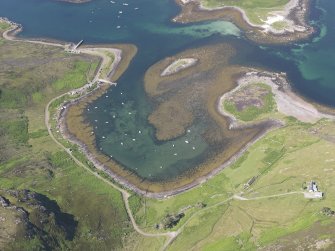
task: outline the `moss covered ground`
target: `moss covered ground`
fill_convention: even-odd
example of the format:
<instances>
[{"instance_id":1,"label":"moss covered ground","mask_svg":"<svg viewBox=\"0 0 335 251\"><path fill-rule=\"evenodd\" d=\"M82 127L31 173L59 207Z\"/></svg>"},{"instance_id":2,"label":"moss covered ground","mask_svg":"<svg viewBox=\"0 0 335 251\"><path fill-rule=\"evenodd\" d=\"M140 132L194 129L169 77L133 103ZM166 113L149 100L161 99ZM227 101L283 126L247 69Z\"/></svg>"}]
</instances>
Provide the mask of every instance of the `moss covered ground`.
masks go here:
<instances>
[{"instance_id":1,"label":"moss covered ground","mask_svg":"<svg viewBox=\"0 0 335 251\"><path fill-rule=\"evenodd\" d=\"M246 122L255 120L266 115L274 112L276 108L276 103L274 99L273 95L271 91L271 87L261 83L255 83L242 88L235 92L233 96L225 100L223 104L224 109L228 112L233 115L238 119Z\"/></svg>"}]
</instances>

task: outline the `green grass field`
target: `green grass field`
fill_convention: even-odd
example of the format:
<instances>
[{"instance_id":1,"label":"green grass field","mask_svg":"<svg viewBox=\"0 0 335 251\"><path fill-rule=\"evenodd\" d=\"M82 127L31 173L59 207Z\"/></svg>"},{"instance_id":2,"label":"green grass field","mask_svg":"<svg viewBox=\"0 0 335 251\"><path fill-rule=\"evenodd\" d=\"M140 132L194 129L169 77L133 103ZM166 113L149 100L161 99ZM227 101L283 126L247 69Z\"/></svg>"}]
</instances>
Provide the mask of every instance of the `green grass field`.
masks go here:
<instances>
[{"instance_id":1,"label":"green grass field","mask_svg":"<svg viewBox=\"0 0 335 251\"><path fill-rule=\"evenodd\" d=\"M7 30L10 26L8 23L4 22L0 22L0 30L2 31Z\"/></svg>"},{"instance_id":2,"label":"green grass field","mask_svg":"<svg viewBox=\"0 0 335 251\"><path fill-rule=\"evenodd\" d=\"M249 19L252 23L259 24L263 24L262 20L266 20L270 12L280 10L291 0L274 0L270 1L266 0L237 0L239 1L231 0L200 0L202 4L206 7L210 8L214 8L226 6L234 6L242 8L246 13Z\"/></svg>"},{"instance_id":3,"label":"green grass field","mask_svg":"<svg viewBox=\"0 0 335 251\"><path fill-rule=\"evenodd\" d=\"M314 125L300 123L290 118L286 127L272 132L251 147L245 155L231 167L226 169L212 179L198 187L177 196L160 201L147 199L133 198L133 209L136 213L136 219L144 227L154 229L155 225L163 220L167 213L177 213L186 208L185 216L173 230L184 228L181 233L168 250L185 250L189 249L202 250L252 250L275 243L283 238L289 239L291 234L297 234L303 231L313 234L311 230L317 223L326 228L335 223L334 219L321 215L320 210L324 207L335 208L335 201L331 195L335 193L335 185L331 182L335 177L335 171L334 132L335 126L332 122L322 121ZM302 193L304 184L311 180L316 180L326 196L321 200L315 200L305 199ZM243 201L234 199L226 201L228 197L243 192L242 196L251 200ZM243 185L253 177L257 177L255 182L246 190ZM195 206L199 201L206 204L206 208L200 209ZM321 233L315 240L322 239ZM293 195L285 193L299 192ZM268 198L262 196L275 196ZM304 239L300 240L302 246ZM332 233L331 238L335 237Z\"/></svg>"},{"instance_id":4,"label":"green grass field","mask_svg":"<svg viewBox=\"0 0 335 251\"><path fill-rule=\"evenodd\" d=\"M104 50L104 54L109 58L108 61L101 71L101 75L100 73L101 78L107 78L108 74L109 75L111 67L113 63L115 58L114 54L106 50L105 52Z\"/></svg>"},{"instance_id":5,"label":"green grass field","mask_svg":"<svg viewBox=\"0 0 335 251\"><path fill-rule=\"evenodd\" d=\"M82 73L87 73L90 68L90 63L83 61L77 61L79 62L75 62L75 63L68 73L63 76L62 78L58 79L54 82L53 81L52 87L57 91L65 90L74 89L81 87L87 80L86 76Z\"/></svg>"}]
</instances>

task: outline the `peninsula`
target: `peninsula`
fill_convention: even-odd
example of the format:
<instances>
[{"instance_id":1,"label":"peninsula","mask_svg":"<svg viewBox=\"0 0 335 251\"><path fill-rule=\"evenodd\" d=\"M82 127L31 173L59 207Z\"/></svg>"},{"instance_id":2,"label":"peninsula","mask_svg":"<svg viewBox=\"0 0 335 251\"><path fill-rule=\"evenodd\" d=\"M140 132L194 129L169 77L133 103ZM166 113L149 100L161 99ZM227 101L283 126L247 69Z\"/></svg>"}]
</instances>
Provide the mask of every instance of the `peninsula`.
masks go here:
<instances>
[{"instance_id":1,"label":"peninsula","mask_svg":"<svg viewBox=\"0 0 335 251\"><path fill-rule=\"evenodd\" d=\"M309 11L310 0L261 1L251 1L245 0L241 1L217 0L176 0L182 7L182 12L172 20L175 22L187 23L205 20L222 19L230 20L245 31L248 38L260 43L286 43L307 38L315 31L308 23L307 18Z\"/></svg>"}]
</instances>

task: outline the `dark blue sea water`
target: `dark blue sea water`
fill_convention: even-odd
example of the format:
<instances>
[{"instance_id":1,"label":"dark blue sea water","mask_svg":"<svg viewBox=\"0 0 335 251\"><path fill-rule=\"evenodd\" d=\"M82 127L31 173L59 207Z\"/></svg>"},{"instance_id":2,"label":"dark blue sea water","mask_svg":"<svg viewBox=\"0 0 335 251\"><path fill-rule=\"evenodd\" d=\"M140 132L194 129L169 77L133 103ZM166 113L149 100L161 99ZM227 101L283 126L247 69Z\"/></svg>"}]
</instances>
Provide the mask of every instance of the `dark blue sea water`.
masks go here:
<instances>
[{"instance_id":1,"label":"dark blue sea water","mask_svg":"<svg viewBox=\"0 0 335 251\"><path fill-rule=\"evenodd\" d=\"M128 169L133 171L143 178L161 180L173 178L203 161L211 150L201 135L205 127L205 122L199 122L190 127L185 135L172 141L162 142L155 141L154 130L147 122L147 118L151 111L151 104L143 90L143 77L146 70L157 61L186 49L211 43L231 42L237 49L238 53L232 62L244 65L257 66L271 70L287 72L294 89L299 93L315 101L335 107L335 1L326 0L314 1L310 18L312 23L318 30L317 34L309 40L285 46L261 46L248 41L237 27L231 23L223 21L205 22L186 25L175 24L170 21L180 10L173 0L115 0L115 4L106 0L96 0L81 5L47 0L0 0L0 16L4 16L24 25L24 29L20 36L37 38L44 37L74 42L84 39L86 43L134 43L138 48L138 53L128 69L118 82L118 87L109 89L107 93L90 105L86 114L87 118L94 127L97 138L97 145L99 149Z\"/></svg>"}]
</instances>

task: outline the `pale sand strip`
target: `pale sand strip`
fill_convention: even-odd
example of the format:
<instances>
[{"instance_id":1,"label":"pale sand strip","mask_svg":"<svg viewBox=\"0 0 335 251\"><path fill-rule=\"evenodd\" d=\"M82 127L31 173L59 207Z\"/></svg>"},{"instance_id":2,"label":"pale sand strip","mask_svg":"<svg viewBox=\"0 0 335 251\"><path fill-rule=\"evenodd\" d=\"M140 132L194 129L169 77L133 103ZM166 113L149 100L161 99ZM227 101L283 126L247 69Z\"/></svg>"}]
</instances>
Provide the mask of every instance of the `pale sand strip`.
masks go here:
<instances>
[{"instance_id":1,"label":"pale sand strip","mask_svg":"<svg viewBox=\"0 0 335 251\"><path fill-rule=\"evenodd\" d=\"M161 76L166 76L174 74L179 72L194 65L198 62L198 59L192 58L182 58L176 60L164 69L164 70L161 74Z\"/></svg>"},{"instance_id":2,"label":"pale sand strip","mask_svg":"<svg viewBox=\"0 0 335 251\"><path fill-rule=\"evenodd\" d=\"M104 66L109 64L110 59L106 54L105 52L107 51L113 54L114 58L113 62L110 66L107 76L103 76L98 72L95 77L95 79L91 82L94 82L100 80L104 80L108 82L114 74L116 69L120 62L122 58L122 52L120 49L110 48L95 48L85 47L80 49L80 52L86 54L100 57L102 60L100 71Z\"/></svg>"}]
</instances>

